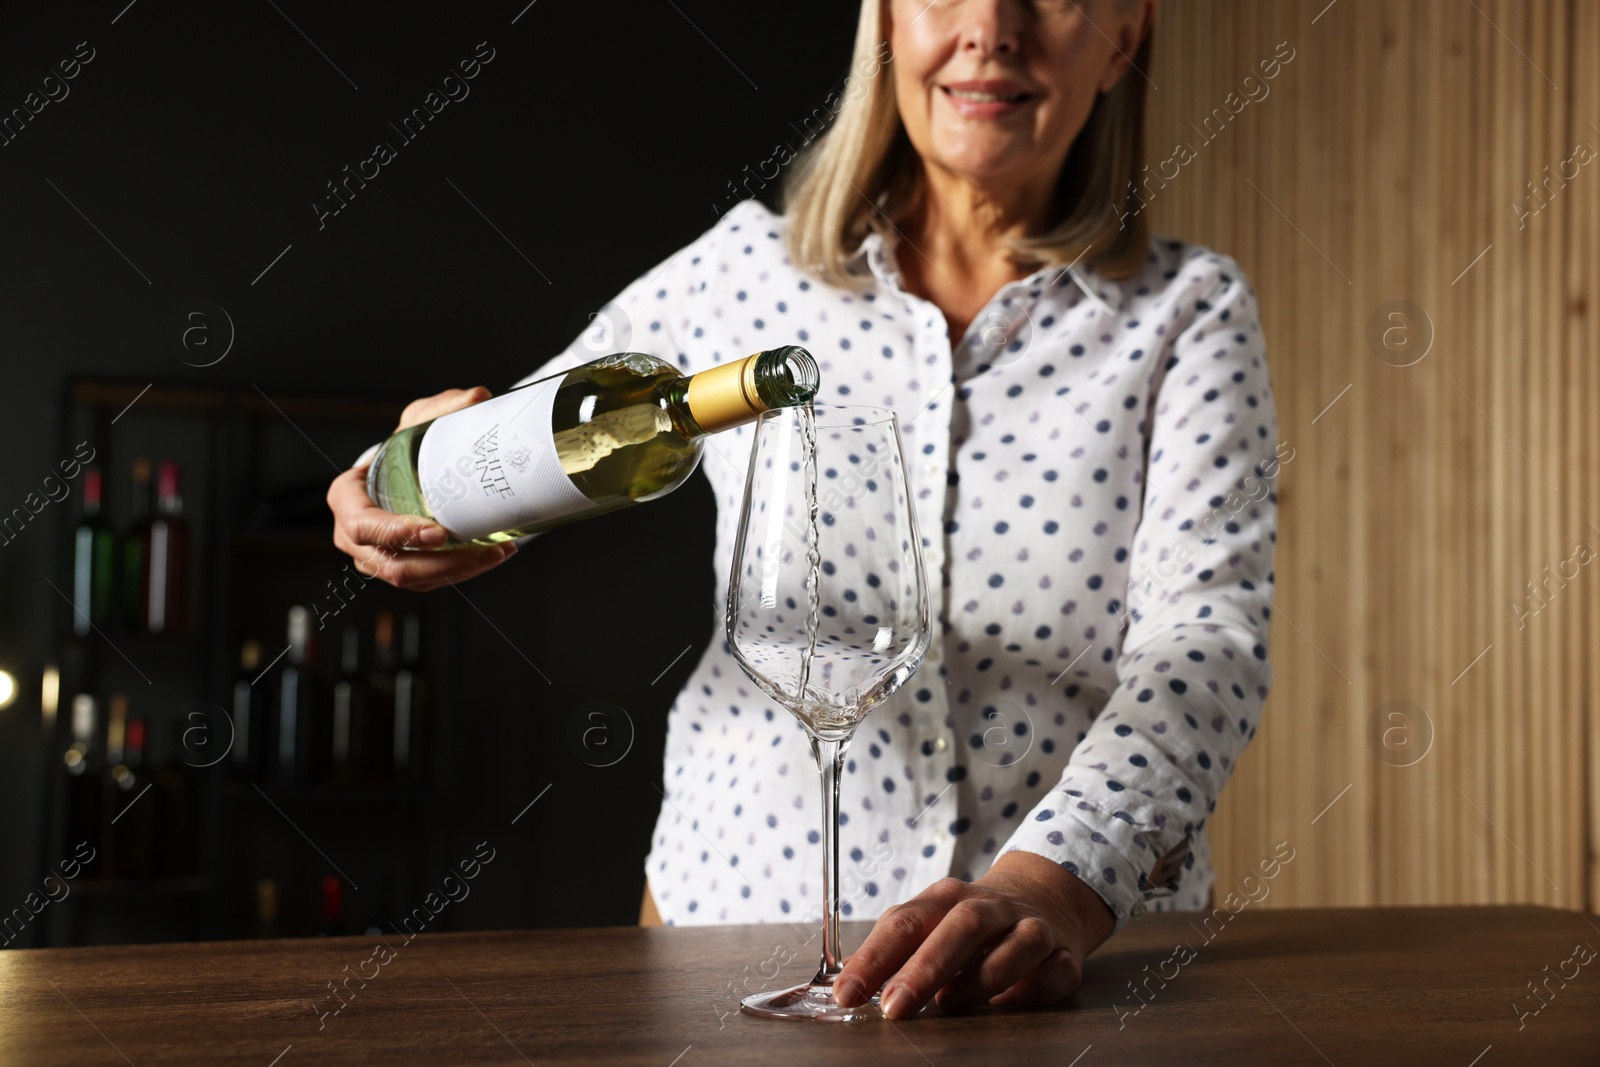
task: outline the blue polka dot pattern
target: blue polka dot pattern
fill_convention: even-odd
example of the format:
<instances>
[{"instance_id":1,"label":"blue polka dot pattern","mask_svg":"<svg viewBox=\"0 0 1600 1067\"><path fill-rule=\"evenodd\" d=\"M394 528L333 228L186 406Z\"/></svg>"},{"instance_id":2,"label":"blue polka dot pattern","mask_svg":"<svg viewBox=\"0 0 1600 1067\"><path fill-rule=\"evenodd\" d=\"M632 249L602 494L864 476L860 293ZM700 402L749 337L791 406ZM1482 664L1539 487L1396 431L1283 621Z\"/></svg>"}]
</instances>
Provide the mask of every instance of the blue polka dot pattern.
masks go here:
<instances>
[{"instance_id":1,"label":"blue polka dot pattern","mask_svg":"<svg viewBox=\"0 0 1600 1067\"><path fill-rule=\"evenodd\" d=\"M927 660L914 681L871 713L851 747L842 792L842 891L853 918L873 918L942 877L980 878L997 856L1018 849L1044 856L1094 887L1122 923L1145 910L1203 909L1213 880L1205 828L1223 786L1257 727L1271 677L1268 649L1278 467L1293 456L1280 442L1255 294L1236 261L1200 246L1155 237L1140 272L1119 282L1086 267L1050 266L1002 287L953 346L941 311L902 287L894 234L867 236L851 266L859 288L837 289L795 270L782 243L786 220L746 200L679 252L637 278L614 300L633 329L597 351L593 329L523 381L569 369L606 350L640 347L693 372L785 342L805 343L821 366L821 402L881 405L898 412L937 623ZM734 661L719 629L749 452L748 426L709 439L701 465L718 501L713 640L670 709L662 803L645 868L658 910L669 924L814 921L821 891L820 801L815 764L800 725L767 702ZM1179 875L1159 885L1148 878L1169 854Z\"/></svg>"}]
</instances>

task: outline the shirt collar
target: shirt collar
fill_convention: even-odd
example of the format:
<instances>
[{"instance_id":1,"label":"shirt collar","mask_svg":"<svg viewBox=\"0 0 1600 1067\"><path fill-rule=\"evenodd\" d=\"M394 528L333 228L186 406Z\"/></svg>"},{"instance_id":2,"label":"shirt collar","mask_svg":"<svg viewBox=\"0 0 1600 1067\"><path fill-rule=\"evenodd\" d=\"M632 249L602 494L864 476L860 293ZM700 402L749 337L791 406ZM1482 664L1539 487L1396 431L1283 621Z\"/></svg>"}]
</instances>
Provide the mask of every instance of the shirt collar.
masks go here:
<instances>
[{"instance_id":1,"label":"shirt collar","mask_svg":"<svg viewBox=\"0 0 1600 1067\"><path fill-rule=\"evenodd\" d=\"M1057 288L1066 284L1068 276L1086 296L1111 315L1119 315L1126 307L1126 295L1121 283L1102 274L1086 264L1074 263L1065 268L1055 265L1043 267L1014 284L1020 288L1044 287ZM879 281L887 287L903 290L900 273L891 251L900 238L886 239L875 229L868 233L847 263L849 270L858 271L864 264Z\"/></svg>"}]
</instances>

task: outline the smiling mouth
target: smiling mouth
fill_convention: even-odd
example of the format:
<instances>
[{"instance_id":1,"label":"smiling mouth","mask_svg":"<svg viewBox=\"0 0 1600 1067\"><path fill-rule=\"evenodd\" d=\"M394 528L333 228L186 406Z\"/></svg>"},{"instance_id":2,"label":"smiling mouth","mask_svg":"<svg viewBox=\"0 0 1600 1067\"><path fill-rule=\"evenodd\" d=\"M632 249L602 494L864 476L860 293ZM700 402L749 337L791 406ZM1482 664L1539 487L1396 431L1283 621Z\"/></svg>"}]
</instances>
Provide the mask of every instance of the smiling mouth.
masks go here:
<instances>
[{"instance_id":1,"label":"smiling mouth","mask_svg":"<svg viewBox=\"0 0 1600 1067\"><path fill-rule=\"evenodd\" d=\"M1032 94L1028 93L1008 94L1000 94L956 89L946 86L940 86L941 90L948 95L959 98L976 102L998 102L1017 103L1031 98Z\"/></svg>"}]
</instances>

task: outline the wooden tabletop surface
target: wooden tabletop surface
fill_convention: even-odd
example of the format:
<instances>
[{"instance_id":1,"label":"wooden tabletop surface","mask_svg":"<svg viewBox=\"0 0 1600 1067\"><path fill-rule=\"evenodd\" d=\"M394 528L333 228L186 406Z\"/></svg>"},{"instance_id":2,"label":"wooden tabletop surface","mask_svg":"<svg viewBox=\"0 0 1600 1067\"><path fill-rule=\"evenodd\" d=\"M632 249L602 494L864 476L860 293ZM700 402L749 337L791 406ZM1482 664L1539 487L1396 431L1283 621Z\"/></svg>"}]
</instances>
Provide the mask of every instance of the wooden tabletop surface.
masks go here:
<instances>
[{"instance_id":1,"label":"wooden tabletop surface","mask_svg":"<svg viewBox=\"0 0 1600 1067\"><path fill-rule=\"evenodd\" d=\"M1302 910L1247 908L1225 922L1167 913L1134 921L1089 963L1079 992L1049 1009L987 1009L945 1017L930 1009L914 1020L830 1024L759 1019L737 1012L737 995L809 978L820 941L797 927L618 928L392 936L379 951L377 938L306 939L0 952L0 1064L190 1064L295 1067L300 1064L633 1064L657 1067L782 1063L832 1067L837 1064L1101 1067L1113 1064L1303 1064L1594 1065L1600 1060L1600 923L1588 915L1532 907ZM868 926L846 924L845 949L858 945Z\"/></svg>"}]
</instances>

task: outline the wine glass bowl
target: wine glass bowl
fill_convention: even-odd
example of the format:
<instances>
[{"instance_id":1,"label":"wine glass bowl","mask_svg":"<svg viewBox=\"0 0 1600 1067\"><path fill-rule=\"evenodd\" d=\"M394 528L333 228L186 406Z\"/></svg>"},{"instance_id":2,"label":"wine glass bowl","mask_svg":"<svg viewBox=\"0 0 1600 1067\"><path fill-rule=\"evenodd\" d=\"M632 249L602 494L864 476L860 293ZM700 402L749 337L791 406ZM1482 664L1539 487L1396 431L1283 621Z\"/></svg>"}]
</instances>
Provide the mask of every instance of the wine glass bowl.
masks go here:
<instances>
[{"instance_id":1,"label":"wine glass bowl","mask_svg":"<svg viewBox=\"0 0 1600 1067\"><path fill-rule=\"evenodd\" d=\"M895 413L886 409L852 405L815 404L766 411L757 419L728 591L725 622L731 654L754 683L803 723L818 761L824 805L824 951L817 975L809 984L745 999L744 1009L761 1016L846 1020L881 1016L874 1002L845 1010L832 999L832 981L841 966L838 939L838 785L844 752L864 716L903 685L923 662L931 637L926 575Z\"/></svg>"},{"instance_id":2,"label":"wine glass bowl","mask_svg":"<svg viewBox=\"0 0 1600 1067\"><path fill-rule=\"evenodd\" d=\"M770 410L758 418L728 604L727 632L735 659L758 686L810 728L842 737L852 731L867 711L898 689L922 661L929 641L928 610L920 543L906 486L895 414L889 410L851 405L816 405ZM815 474L816 524L810 522L807 482ZM815 471L808 470L806 436L815 432ZM811 592L817 592L817 625L811 626ZM816 586L812 586L812 549L816 549Z\"/></svg>"}]
</instances>

